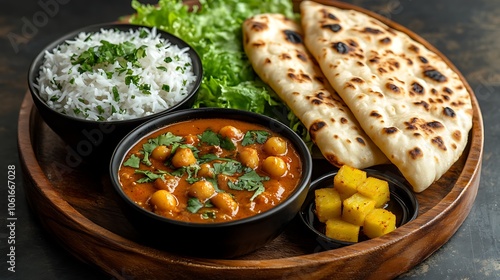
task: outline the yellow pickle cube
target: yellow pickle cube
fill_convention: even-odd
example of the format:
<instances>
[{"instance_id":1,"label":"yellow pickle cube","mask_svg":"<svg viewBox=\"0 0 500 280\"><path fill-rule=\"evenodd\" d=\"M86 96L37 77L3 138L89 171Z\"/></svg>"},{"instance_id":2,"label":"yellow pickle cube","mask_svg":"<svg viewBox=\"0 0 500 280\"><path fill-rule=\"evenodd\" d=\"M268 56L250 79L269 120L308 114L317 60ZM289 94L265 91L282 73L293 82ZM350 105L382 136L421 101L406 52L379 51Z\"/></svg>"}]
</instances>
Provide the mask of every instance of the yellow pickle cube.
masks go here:
<instances>
[{"instance_id":1,"label":"yellow pickle cube","mask_svg":"<svg viewBox=\"0 0 500 280\"><path fill-rule=\"evenodd\" d=\"M347 222L360 226L364 225L364 220L367 214L372 211L375 207L375 201L362 195L356 192L355 194L343 201L342 219Z\"/></svg>"},{"instance_id":2,"label":"yellow pickle cube","mask_svg":"<svg viewBox=\"0 0 500 280\"><path fill-rule=\"evenodd\" d=\"M385 209L377 208L368 213L365 219L363 227L363 232L367 237L372 238L378 237L388 233L396 229L396 216L391 212Z\"/></svg>"},{"instance_id":3,"label":"yellow pickle cube","mask_svg":"<svg viewBox=\"0 0 500 280\"><path fill-rule=\"evenodd\" d=\"M344 221L340 219L331 219L326 222L326 236L333 239L349 242L358 242L359 236L360 226L355 225Z\"/></svg>"},{"instance_id":4,"label":"yellow pickle cube","mask_svg":"<svg viewBox=\"0 0 500 280\"><path fill-rule=\"evenodd\" d=\"M331 188L323 188L315 190L315 205L316 215L320 222L325 222L329 219L334 218L340 218L341 216L342 201L341 201L339 193L335 189Z\"/></svg>"},{"instance_id":5,"label":"yellow pickle cube","mask_svg":"<svg viewBox=\"0 0 500 280\"><path fill-rule=\"evenodd\" d=\"M390 199L390 191L389 187L388 182L374 177L368 177L363 183L359 185L357 191L361 194L375 201L375 208L380 208L384 206Z\"/></svg>"},{"instance_id":6,"label":"yellow pickle cube","mask_svg":"<svg viewBox=\"0 0 500 280\"><path fill-rule=\"evenodd\" d=\"M338 191L340 195L342 200L346 199L356 193L358 186L366 180L366 172L362 170L358 169L352 167L347 165L343 165L335 176L334 179L334 188Z\"/></svg>"}]
</instances>

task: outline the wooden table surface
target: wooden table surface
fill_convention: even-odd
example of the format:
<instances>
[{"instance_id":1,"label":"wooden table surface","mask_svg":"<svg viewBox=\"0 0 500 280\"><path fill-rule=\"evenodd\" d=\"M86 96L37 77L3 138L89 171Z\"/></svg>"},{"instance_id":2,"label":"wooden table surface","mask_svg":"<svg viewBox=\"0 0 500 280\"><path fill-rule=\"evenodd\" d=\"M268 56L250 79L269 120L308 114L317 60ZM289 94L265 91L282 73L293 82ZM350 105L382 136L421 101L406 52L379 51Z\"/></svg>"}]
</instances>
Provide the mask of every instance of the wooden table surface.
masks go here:
<instances>
[{"instance_id":1,"label":"wooden table surface","mask_svg":"<svg viewBox=\"0 0 500 280\"><path fill-rule=\"evenodd\" d=\"M485 145L480 186L475 203L468 217L453 237L445 245L426 260L398 279L500 279L500 208L497 203L500 199L497 169L500 165L500 146L496 143L500 138L500 41L500 1L480 0L476 1L460 0L421 1L409 0L353 0L346 1L381 14L409 28L423 37L435 46L455 64L466 78L474 91L482 110L485 132ZM113 21L122 16L133 12L129 1L65 0L19 1L3 1L0 14L0 167L5 173L0 193L0 279L111 279L97 269L82 262L62 249L53 238L43 230L25 201L22 183L22 174L17 151L17 120L21 102L27 90L26 76L30 62L42 47L58 37L72 30L89 24ZM16 229L10 232L8 214L7 172L10 168L16 171L15 207ZM10 247L15 240L15 272L9 271Z\"/></svg>"}]
</instances>

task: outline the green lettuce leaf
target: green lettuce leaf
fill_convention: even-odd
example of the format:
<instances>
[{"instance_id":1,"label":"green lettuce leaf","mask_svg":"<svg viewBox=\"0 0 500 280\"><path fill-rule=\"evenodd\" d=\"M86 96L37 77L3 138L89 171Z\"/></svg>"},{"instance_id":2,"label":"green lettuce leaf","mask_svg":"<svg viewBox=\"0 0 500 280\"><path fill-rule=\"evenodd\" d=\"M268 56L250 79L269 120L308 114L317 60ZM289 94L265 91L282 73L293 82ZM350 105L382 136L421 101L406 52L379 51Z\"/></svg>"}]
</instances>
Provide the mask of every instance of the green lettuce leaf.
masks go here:
<instances>
[{"instance_id":1,"label":"green lettuce leaf","mask_svg":"<svg viewBox=\"0 0 500 280\"><path fill-rule=\"evenodd\" d=\"M201 58L204 71L204 77L197 98L193 107L219 107L241 109L270 116L287 124L293 124L297 126L297 119L295 115L291 114L289 109L280 99L277 94L256 75L243 49L242 42L242 24L244 20L256 14L265 13L280 13L292 18L299 18L293 11L292 0L200 0L200 6L190 9L179 0L161 0L155 5L143 4L136 0L132 0L132 6L137 12L129 19L131 23L154 27L171 33L181 38L187 42L197 51Z\"/></svg>"}]
</instances>

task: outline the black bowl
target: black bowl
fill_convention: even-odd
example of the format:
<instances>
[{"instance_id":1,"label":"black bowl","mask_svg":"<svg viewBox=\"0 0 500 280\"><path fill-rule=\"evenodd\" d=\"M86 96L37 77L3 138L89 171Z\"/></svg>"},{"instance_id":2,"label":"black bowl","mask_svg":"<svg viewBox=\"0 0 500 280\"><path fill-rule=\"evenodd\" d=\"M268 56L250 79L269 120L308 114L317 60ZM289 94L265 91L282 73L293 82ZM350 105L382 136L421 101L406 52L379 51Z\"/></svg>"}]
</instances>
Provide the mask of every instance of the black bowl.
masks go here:
<instances>
[{"instance_id":1,"label":"black bowl","mask_svg":"<svg viewBox=\"0 0 500 280\"><path fill-rule=\"evenodd\" d=\"M28 74L28 83L33 101L40 115L47 125L68 144L67 164L71 167L75 167L83 162L101 163L101 165L108 165L110 156L116 145L126 134L139 125L153 118L181 109L190 108L193 104L202 79L203 72L201 60L195 50L184 41L169 33L160 30L156 31L161 37L168 40L171 44L176 45L180 48L189 48L188 54L191 58L194 72L197 78L191 90L182 101L166 110L151 115L128 120L112 121L93 121L66 115L56 111L49 107L39 95L38 91L34 85L39 75L39 71L44 61L45 51L51 51L56 47L76 37L80 32L93 33L98 32L102 29L111 29L125 31L140 29L149 27L128 24L106 23L85 27L71 32L52 42L41 51L32 62Z\"/></svg>"},{"instance_id":2,"label":"black bowl","mask_svg":"<svg viewBox=\"0 0 500 280\"><path fill-rule=\"evenodd\" d=\"M112 184L119 197L124 214L136 229L141 237L141 241L152 246L183 254L206 257L231 258L249 253L265 245L279 235L298 213L306 197L310 184L312 169L312 160L308 148L301 138L288 127L275 119L261 115L241 110L217 108L202 108L178 111L152 120L135 129L122 140L117 147L112 157L109 171ZM140 207L130 199L123 191L118 176L118 171L128 151L140 140L167 125L193 119L201 119L204 118L226 118L259 124L288 138L294 145L302 161L303 173L298 185L289 197L273 208L267 211L254 216L234 221L208 224L184 222L166 218L153 213Z\"/></svg>"},{"instance_id":3,"label":"black bowl","mask_svg":"<svg viewBox=\"0 0 500 280\"><path fill-rule=\"evenodd\" d=\"M387 181L390 189L390 200L385 208L396 214L396 227L399 227L415 219L418 214L418 202L415 195L406 184L403 178L389 171L382 171L370 169L363 169L367 172L367 176L373 177ZM310 237L314 238L320 247L325 250L334 249L354 244L354 242L348 242L330 238L325 235L325 225L318 220L315 211L315 197L314 193L316 189L332 187L334 176L338 173L335 171L322 176L312 182L308 195L299 213L300 218L306 227ZM360 242L369 238L360 235Z\"/></svg>"}]
</instances>

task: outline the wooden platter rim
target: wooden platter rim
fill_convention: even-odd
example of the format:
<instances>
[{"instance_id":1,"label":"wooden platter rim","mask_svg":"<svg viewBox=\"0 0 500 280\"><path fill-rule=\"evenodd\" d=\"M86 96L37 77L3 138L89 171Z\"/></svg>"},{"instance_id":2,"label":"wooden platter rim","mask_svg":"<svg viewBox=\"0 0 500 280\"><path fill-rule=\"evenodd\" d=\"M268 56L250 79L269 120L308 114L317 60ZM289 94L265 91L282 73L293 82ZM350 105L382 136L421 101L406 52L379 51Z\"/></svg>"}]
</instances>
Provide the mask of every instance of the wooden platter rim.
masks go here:
<instances>
[{"instance_id":1,"label":"wooden platter rim","mask_svg":"<svg viewBox=\"0 0 500 280\"><path fill-rule=\"evenodd\" d=\"M322 263L345 259L372 251L378 251L402 240L415 233L414 227L418 224L417 231L429 227L452 207L457 207L462 196L469 192L477 192L479 181L484 140L483 122L477 100L470 86L457 68L442 54L424 39L396 23L374 13L352 5L335 1L318 1L338 6L358 10L368 14L399 30L403 29L409 35L436 53L450 65L464 83L471 95L474 112L474 124L471 132L470 149L464 166L455 185L445 197L436 205L421 215L414 221L400 228L393 234L340 249L278 259L256 260L229 260L184 258L176 255L174 260L169 253L138 244L95 224L71 206L57 191L53 190L49 178L47 178L37 160L33 147L36 140L32 133L32 125L35 109L31 97L28 92L23 101L19 117L18 130L18 142L20 158L24 167L25 175L37 188L67 219L73 223L97 234L94 238L109 242L119 247L148 257L157 256L164 262L181 264L192 267L213 267L231 269L252 269L256 266L267 269L276 269ZM32 148L26 150L26 146ZM471 157L472 151L475 156Z\"/></svg>"}]
</instances>

